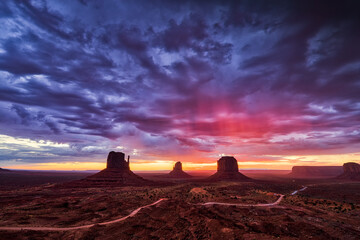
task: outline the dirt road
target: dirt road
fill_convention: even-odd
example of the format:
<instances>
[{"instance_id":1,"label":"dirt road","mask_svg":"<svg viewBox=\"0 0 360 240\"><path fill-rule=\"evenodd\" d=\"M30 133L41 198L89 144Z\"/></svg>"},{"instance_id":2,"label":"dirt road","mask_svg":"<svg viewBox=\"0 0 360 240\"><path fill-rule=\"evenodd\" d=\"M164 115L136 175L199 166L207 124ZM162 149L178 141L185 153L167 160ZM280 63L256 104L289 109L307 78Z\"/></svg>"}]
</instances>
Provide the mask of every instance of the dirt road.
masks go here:
<instances>
[{"instance_id":1,"label":"dirt road","mask_svg":"<svg viewBox=\"0 0 360 240\"><path fill-rule=\"evenodd\" d=\"M307 189L307 187L306 186L302 186L304 187L291 193L291 195L294 195L301 191L303 191Z\"/></svg>"},{"instance_id":2,"label":"dirt road","mask_svg":"<svg viewBox=\"0 0 360 240\"><path fill-rule=\"evenodd\" d=\"M75 230L93 227L93 226L98 225L105 225L112 224L114 223L123 221L130 217L132 217L136 215L141 209L150 207L156 205L161 202L168 199L164 198L161 198L155 202L138 208L133 211L128 215L111 221L93 224L71 227L20 227L0 227L0 230L20 231L23 230L44 231L62 231Z\"/></svg>"},{"instance_id":3,"label":"dirt road","mask_svg":"<svg viewBox=\"0 0 360 240\"><path fill-rule=\"evenodd\" d=\"M280 196L276 201L272 203L260 204L248 204L230 203L212 202L208 202L200 204L198 205L219 205L230 206L247 207L265 207L278 205L282 200L285 195L279 194L275 194Z\"/></svg>"}]
</instances>

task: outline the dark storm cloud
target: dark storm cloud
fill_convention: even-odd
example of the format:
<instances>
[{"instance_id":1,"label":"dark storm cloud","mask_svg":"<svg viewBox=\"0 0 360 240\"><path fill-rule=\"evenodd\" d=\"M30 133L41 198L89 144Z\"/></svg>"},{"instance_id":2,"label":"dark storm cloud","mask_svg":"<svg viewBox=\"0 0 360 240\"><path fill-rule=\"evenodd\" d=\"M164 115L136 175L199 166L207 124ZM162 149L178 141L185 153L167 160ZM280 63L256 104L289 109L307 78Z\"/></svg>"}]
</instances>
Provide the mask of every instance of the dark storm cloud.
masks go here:
<instances>
[{"instance_id":1,"label":"dark storm cloud","mask_svg":"<svg viewBox=\"0 0 360 240\"><path fill-rule=\"evenodd\" d=\"M56 125L56 123L49 119L47 117L44 112L38 112L34 114L30 113L30 112L20 105L16 105L14 103L10 110L14 110L20 119L20 123L27 126L32 125L34 125L38 123L42 124L48 127L53 133L58 134L60 133L60 131Z\"/></svg>"},{"instance_id":2,"label":"dark storm cloud","mask_svg":"<svg viewBox=\"0 0 360 240\"><path fill-rule=\"evenodd\" d=\"M178 51L182 48L189 48L193 46L193 41L203 41L208 37L208 33L206 31L207 27L208 27L202 18L198 16L194 15L190 15L182 20L178 25L175 20L171 19L168 24L168 28L163 31L164 32L159 34L160 41L155 41L161 46L166 48L164 49L170 52L173 51Z\"/></svg>"},{"instance_id":3,"label":"dark storm cloud","mask_svg":"<svg viewBox=\"0 0 360 240\"><path fill-rule=\"evenodd\" d=\"M100 138L110 142L109 147L131 140L131 147L144 147L143 151L148 152L150 147L162 154L164 150L156 144L169 145L168 151L181 152L191 148L201 152L217 151L217 146L231 147L229 139L219 139L235 137L246 138L260 145L269 144L274 137L294 133L308 135L299 148L316 149L340 148L347 144L357 146L359 134L357 130L360 123L360 49L357 45L360 40L360 26L359 3L355 1L191 1L139 1L127 2L107 1L103 3L96 1L5 1L0 4L0 20L2 25L0 41L0 112L7 116L0 119L2 134L33 139L45 139L72 144L75 156L86 146L98 144ZM284 150L294 149L294 143L286 139L277 145ZM331 134L322 135L317 132L337 132L340 140L336 143Z\"/></svg>"}]
</instances>

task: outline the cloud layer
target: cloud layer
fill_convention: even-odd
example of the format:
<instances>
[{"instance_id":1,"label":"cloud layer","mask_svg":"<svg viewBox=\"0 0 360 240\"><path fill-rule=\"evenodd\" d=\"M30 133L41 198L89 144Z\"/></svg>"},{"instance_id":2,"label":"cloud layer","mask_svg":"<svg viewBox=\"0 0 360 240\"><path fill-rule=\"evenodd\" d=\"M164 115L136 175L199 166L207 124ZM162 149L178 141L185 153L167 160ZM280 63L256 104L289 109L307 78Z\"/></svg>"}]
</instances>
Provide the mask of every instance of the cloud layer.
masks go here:
<instances>
[{"instance_id":1,"label":"cloud layer","mask_svg":"<svg viewBox=\"0 0 360 240\"><path fill-rule=\"evenodd\" d=\"M119 146L128 153L136 152L137 160L152 160L181 158L194 162L211 162L221 153L236 155L248 161L280 162L290 155L352 154L359 152L360 138L360 31L359 3L355 1L259 1L236 1L224 3L220 1L105 1L5 1L0 4L0 132L4 137L0 143L1 160L5 164L64 161L95 161L105 156L106 152ZM37 142L43 140L51 145L28 151L26 145L8 143L5 139L26 139ZM51 156L37 157L39 152L51 152ZM63 145L52 152L52 143ZM283 156L279 158L268 157L271 155Z\"/></svg>"}]
</instances>

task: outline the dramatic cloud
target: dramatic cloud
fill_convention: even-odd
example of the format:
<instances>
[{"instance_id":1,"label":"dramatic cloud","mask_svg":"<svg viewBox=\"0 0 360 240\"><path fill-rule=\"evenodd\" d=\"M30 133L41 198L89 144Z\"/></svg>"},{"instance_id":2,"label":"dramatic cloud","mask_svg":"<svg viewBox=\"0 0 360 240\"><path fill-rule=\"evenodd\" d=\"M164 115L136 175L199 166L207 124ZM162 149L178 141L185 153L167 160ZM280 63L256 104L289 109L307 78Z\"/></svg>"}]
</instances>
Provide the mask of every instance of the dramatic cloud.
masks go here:
<instances>
[{"instance_id":1,"label":"dramatic cloud","mask_svg":"<svg viewBox=\"0 0 360 240\"><path fill-rule=\"evenodd\" d=\"M107 151L120 149L135 156L134 162L169 161L179 159L194 164L210 164L221 154L233 154L250 167L254 163L271 163L274 167L304 162L339 164L352 157L359 161L360 133L360 30L359 2L355 1L119 1L18 1L0 2L0 135L0 164L4 166L24 165L31 163L82 161L89 162L104 159ZM306 159L301 156L324 156L348 156L336 161L313 157Z\"/></svg>"}]
</instances>

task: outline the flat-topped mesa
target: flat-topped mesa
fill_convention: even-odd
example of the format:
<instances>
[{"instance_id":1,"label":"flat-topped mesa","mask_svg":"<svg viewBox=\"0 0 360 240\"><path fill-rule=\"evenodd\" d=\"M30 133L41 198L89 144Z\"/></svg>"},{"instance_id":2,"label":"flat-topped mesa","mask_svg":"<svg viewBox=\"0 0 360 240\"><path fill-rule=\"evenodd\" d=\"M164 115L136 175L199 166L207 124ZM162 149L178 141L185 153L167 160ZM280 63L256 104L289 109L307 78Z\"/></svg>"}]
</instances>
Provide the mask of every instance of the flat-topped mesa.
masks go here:
<instances>
[{"instance_id":1,"label":"flat-topped mesa","mask_svg":"<svg viewBox=\"0 0 360 240\"><path fill-rule=\"evenodd\" d=\"M208 178L207 179L207 180L212 181L247 181L251 179L247 177L240 172L239 173L237 160L232 156L222 156L217 162L217 172Z\"/></svg>"},{"instance_id":2,"label":"flat-topped mesa","mask_svg":"<svg viewBox=\"0 0 360 240\"><path fill-rule=\"evenodd\" d=\"M230 156L222 156L217 162L217 171L220 172L238 172L238 165L237 161L234 157Z\"/></svg>"},{"instance_id":3,"label":"flat-topped mesa","mask_svg":"<svg viewBox=\"0 0 360 240\"><path fill-rule=\"evenodd\" d=\"M343 167L344 171L345 172L336 178L343 179L354 180L359 181L360 179L360 164L353 162L347 162L349 163L344 163Z\"/></svg>"},{"instance_id":4,"label":"flat-topped mesa","mask_svg":"<svg viewBox=\"0 0 360 240\"><path fill-rule=\"evenodd\" d=\"M351 173L360 174L360 164L353 162L348 162L343 165L344 171L344 173Z\"/></svg>"},{"instance_id":5,"label":"flat-topped mesa","mask_svg":"<svg viewBox=\"0 0 360 240\"><path fill-rule=\"evenodd\" d=\"M335 177L343 173L343 167L341 166L292 166L292 171L289 175L290 177L295 178L328 178Z\"/></svg>"},{"instance_id":6,"label":"flat-topped mesa","mask_svg":"<svg viewBox=\"0 0 360 240\"><path fill-rule=\"evenodd\" d=\"M128 161L125 161L125 154L121 152L118 152L110 151L107 158L107 169L115 169L130 170L129 165L129 158L128 156Z\"/></svg>"}]
</instances>

